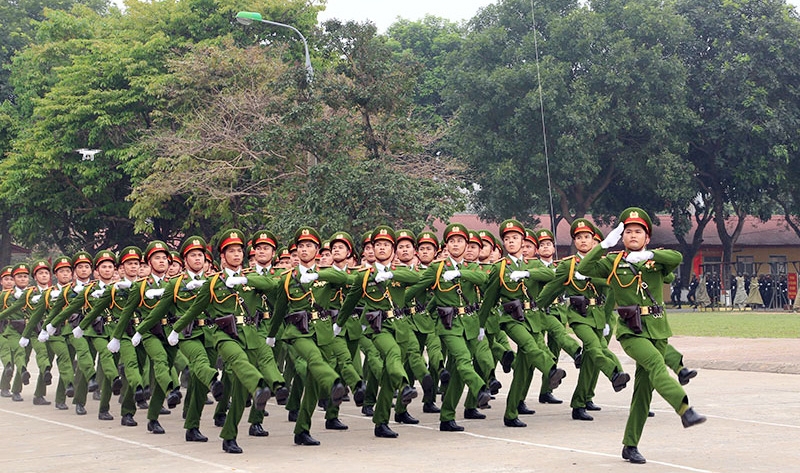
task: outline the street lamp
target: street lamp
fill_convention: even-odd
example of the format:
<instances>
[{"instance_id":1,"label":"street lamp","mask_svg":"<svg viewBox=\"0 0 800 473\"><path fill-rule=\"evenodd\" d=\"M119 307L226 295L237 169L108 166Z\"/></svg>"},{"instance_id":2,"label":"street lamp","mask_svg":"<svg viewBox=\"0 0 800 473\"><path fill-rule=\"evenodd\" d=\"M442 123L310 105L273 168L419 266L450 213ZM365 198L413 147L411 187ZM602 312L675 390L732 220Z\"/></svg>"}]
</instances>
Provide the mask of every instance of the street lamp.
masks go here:
<instances>
[{"instance_id":1,"label":"street lamp","mask_svg":"<svg viewBox=\"0 0 800 473\"><path fill-rule=\"evenodd\" d=\"M262 14L255 12L239 11L236 16L236 20L243 25L248 25L255 21L261 22L266 24L288 28L297 33L300 37L304 45L305 53L305 64L307 72L307 79L309 84L312 82L314 73L310 58L309 51L306 39L302 33L294 27L290 25L263 19Z\"/></svg>"}]
</instances>

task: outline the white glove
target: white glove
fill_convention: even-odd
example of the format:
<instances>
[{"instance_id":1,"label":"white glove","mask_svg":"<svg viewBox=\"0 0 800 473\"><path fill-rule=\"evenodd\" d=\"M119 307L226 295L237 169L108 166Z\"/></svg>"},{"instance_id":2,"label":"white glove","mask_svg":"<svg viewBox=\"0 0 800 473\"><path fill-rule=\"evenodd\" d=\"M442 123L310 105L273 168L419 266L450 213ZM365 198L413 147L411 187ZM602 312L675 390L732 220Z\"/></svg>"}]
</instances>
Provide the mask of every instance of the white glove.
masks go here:
<instances>
[{"instance_id":1,"label":"white glove","mask_svg":"<svg viewBox=\"0 0 800 473\"><path fill-rule=\"evenodd\" d=\"M54 335L56 331L56 329L52 324L48 323L45 328L46 330L49 335Z\"/></svg>"},{"instance_id":2,"label":"white glove","mask_svg":"<svg viewBox=\"0 0 800 473\"><path fill-rule=\"evenodd\" d=\"M131 340L132 344L134 347L138 346L141 342L142 338L142 335L138 332L137 332L132 336Z\"/></svg>"},{"instance_id":3,"label":"white glove","mask_svg":"<svg viewBox=\"0 0 800 473\"><path fill-rule=\"evenodd\" d=\"M22 295L23 294L23 290L17 287L15 290L14 295L15 299L19 299Z\"/></svg>"},{"instance_id":4,"label":"white glove","mask_svg":"<svg viewBox=\"0 0 800 473\"><path fill-rule=\"evenodd\" d=\"M318 279L319 275L318 273L314 273L308 272L306 273L301 275L300 280L301 283L304 284L310 283Z\"/></svg>"},{"instance_id":5,"label":"white glove","mask_svg":"<svg viewBox=\"0 0 800 473\"><path fill-rule=\"evenodd\" d=\"M275 346L276 341L275 337L266 337L266 345L273 347Z\"/></svg>"},{"instance_id":6,"label":"white glove","mask_svg":"<svg viewBox=\"0 0 800 473\"><path fill-rule=\"evenodd\" d=\"M114 353L118 353L120 349L120 340L115 338L111 338L107 345L107 349L111 352Z\"/></svg>"},{"instance_id":7,"label":"white glove","mask_svg":"<svg viewBox=\"0 0 800 473\"><path fill-rule=\"evenodd\" d=\"M610 328L609 324L605 324L604 328L602 333L604 337L609 335L610 333Z\"/></svg>"},{"instance_id":8,"label":"white glove","mask_svg":"<svg viewBox=\"0 0 800 473\"><path fill-rule=\"evenodd\" d=\"M443 279L446 281L450 281L460 276L461 275L460 270L457 269L453 270L449 270L444 272L443 275Z\"/></svg>"},{"instance_id":9,"label":"white glove","mask_svg":"<svg viewBox=\"0 0 800 473\"><path fill-rule=\"evenodd\" d=\"M172 330L168 336L167 340L170 346L174 346L178 344L179 338L179 333L174 330Z\"/></svg>"},{"instance_id":10,"label":"white glove","mask_svg":"<svg viewBox=\"0 0 800 473\"><path fill-rule=\"evenodd\" d=\"M114 284L114 286L117 290L122 289L127 289L131 287L132 283L130 280L124 279L120 281L119 281Z\"/></svg>"},{"instance_id":11,"label":"white glove","mask_svg":"<svg viewBox=\"0 0 800 473\"><path fill-rule=\"evenodd\" d=\"M333 326L333 330L334 336L338 336L341 332L342 328L336 323L334 323Z\"/></svg>"},{"instance_id":12,"label":"white glove","mask_svg":"<svg viewBox=\"0 0 800 473\"><path fill-rule=\"evenodd\" d=\"M76 294L80 294L83 291L85 286L84 285L79 283L80 284L76 284L73 288L73 290Z\"/></svg>"},{"instance_id":13,"label":"white glove","mask_svg":"<svg viewBox=\"0 0 800 473\"><path fill-rule=\"evenodd\" d=\"M364 331L365 333L366 327L366 325L361 325L362 334Z\"/></svg>"},{"instance_id":14,"label":"white glove","mask_svg":"<svg viewBox=\"0 0 800 473\"><path fill-rule=\"evenodd\" d=\"M393 273L389 271L382 271L377 273L375 277L375 281L376 283L380 283L393 278Z\"/></svg>"},{"instance_id":15,"label":"white glove","mask_svg":"<svg viewBox=\"0 0 800 473\"><path fill-rule=\"evenodd\" d=\"M202 286L206 281L207 280L191 280L193 281L189 281L186 285L187 290L192 291Z\"/></svg>"},{"instance_id":16,"label":"white glove","mask_svg":"<svg viewBox=\"0 0 800 473\"><path fill-rule=\"evenodd\" d=\"M61 289L58 289L51 291L50 296L52 300L54 300L58 298L61 294Z\"/></svg>"},{"instance_id":17,"label":"white glove","mask_svg":"<svg viewBox=\"0 0 800 473\"><path fill-rule=\"evenodd\" d=\"M19 346L23 348L27 347L28 346L30 341L28 338L22 337L19 340Z\"/></svg>"},{"instance_id":18,"label":"white glove","mask_svg":"<svg viewBox=\"0 0 800 473\"><path fill-rule=\"evenodd\" d=\"M233 277L228 277L225 281L226 286L229 288L233 288L238 285L248 284L247 283L247 278L243 276L231 276Z\"/></svg>"},{"instance_id":19,"label":"white glove","mask_svg":"<svg viewBox=\"0 0 800 473\"><path fill-rule=\"evenodd\" d=\"M485 330L482 326L479 330L478 341L483 341L485 338Z\"/></svg>"},{"instance_id":20,"label":"white glove","mask_svg":"<svg viewBox=\"0 0 800 473\"><path fill-rule=\"evenodd\" d=\"M577 280L585 280L588 278L579 272L578 271L574 271L573 278Z\"/></svg>"},{"instance_id":21,"label":"white glove","mask_svg":"<svg viewBox=\"0 0 800 473\"><path fill-rule=\"evenodd\" d=\"M165 289L163 288L159 288L157 289L148 289L145 293L145 297L148 299L160 298L163 294Z\"/></svg>"},{"instance_id":22,"label":"white glove","mask_svg":"<svg viewBox=\"0 0 800 473\"><path fill-rule=\"evenodd\" d=\"M102 289L97 289L91 293L91 296L96 299L100 297L104 294L105 290L104 288L100 288Z\"/></svg>"},{"instance_id":23,"label":"white glove","mask_svg":"<svg viewBox=\"0 0 800 473\"><path fill-rule=\"evenodd\" d=\"M75 327L72 331L73 336L76 338L82 338L84 333L82 329L78 326L79 327Z\"/></svg>"},{"instance_id":24,"label":"white glove","mask_svg":"<svg viewBox=\"0 0 800 473\"><path fill-rule=\"evenodd\" d=\"M617 245L620 239L624 230L624 223L620 223L614 230L613 229L599 245L604 249L608 249Z\"/></svg>"},{"instance_id":25,"label":"white glove","mask_svg":"<svg viewBox=\"0 0 800 473\"><path fill-rule=\"evenodd\" d=\"M525 270L526 271L512 271L509 277L512 281L516 282L522 279L530 277L530 275L529 271Z\"/></svg>"},{"instance_id":26,"label":"white glove","mask_svg":"<svg viewBox=\"0 0 800 473\"><path fill-rule=\"evenodd\" d=\"M45 329L41 330L37 338L39 342L43 343L47 341L49 339L49 335Z\"/></svg>"},{"instance_id":27,"label":"white glove","mask_svg":"<svg viewBox=\"0 0 800 473\"><path fill-rule=\"evenodd\" d=\"M637 263L649 260L653 258L654 256L653 252L648 250L644 250L642 251L634 251L629 253L626 258L625 258L627 262L632 263Z\"/></svg>"},{"instance_id":28,"label":"white glove","mask_svg":"<svg viewBox=\"0 0 800 473\"><path fill-rule=\"evenodd\" d=\"M41 294L38 294L31 297L31 302L34 304L38 303L41 297Z\"/></svg>"}]
</instances>

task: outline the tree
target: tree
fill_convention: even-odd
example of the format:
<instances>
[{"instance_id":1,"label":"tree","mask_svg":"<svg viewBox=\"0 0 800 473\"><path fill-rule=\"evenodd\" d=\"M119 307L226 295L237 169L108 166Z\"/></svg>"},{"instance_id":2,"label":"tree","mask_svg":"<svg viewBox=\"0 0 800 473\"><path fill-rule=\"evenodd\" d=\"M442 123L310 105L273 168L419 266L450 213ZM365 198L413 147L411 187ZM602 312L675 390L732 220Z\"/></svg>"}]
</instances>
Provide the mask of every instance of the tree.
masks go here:
<instances>
[{"instance_id":1,"label":"tree","mask_svg":"<svg viewBox=\"0 0 800 473\"><path fill-rule=\"evenodd\" d=\"M694 31L683 52L688 71L689 105L702 121L689 136L688 159L693 163L700 188L713 202L714 219L723 247L723 267L727 268L745 215L756 214L765 218L771 209L764 198L768 190L786 179L790 150L796 149L796 138L800 121L800 99L796 85L800 80L800 22L784 0L743 0L738 2L681 0L677 4L678 12L688 20ZM726 219L731 215L738 219L731 232L726 228Z\"/></svg>"},{"instance_id":2,"label":"tree","mask_svg":"<svg viewBox=\"0 0 800 473\"><path fill-rule=\"evenodd\" d=\"M685 186L690 170L680 158L684 147L682 132L691 122L691 113L685 108L685 70L677 53L685 23L670 8L657 1L592 1L591 8L579 8L576 2L551 1L536 4L536 29L529 2L509 1L485 8L470 24L470 32L461 51L454 55L447 91L448 100L457 108L457 122L454 134L460 153L469 162L481 188L477 195L481 217L496 221L513 214L533 226L532 215L549 211L548 188L552 185L557 216L569 221L590 212L615 214L636 195L656 208L663 208L666 197ZM536 42L540 50L538 68ZM547 157L551 165L548 180ZM544 155L546 135L548 156ZM540 104L539 77L542 85Z\"/></svg>"}]
</instances>

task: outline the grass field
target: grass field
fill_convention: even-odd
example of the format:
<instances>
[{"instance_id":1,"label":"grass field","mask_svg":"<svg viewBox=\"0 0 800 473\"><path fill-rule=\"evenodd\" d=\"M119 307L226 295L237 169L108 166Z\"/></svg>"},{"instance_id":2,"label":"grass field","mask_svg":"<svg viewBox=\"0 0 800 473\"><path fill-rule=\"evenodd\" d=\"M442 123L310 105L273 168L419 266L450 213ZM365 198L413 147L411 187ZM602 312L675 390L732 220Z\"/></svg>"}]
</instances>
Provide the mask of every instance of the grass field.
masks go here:
<instances>
[{"instance_id":1,"label":"grass field","mask_svg":"<svg viewBox=\"0 0 800 473\"><path fill-rule=\"evenodd\" d=\"M668 310L670 324L674 335L717 337L752 338L800 338L800 314L785 312L776 313L772 312L750 311L741 312L735 311L718 311L696 312Z\"/></svg>"}]
</instances>

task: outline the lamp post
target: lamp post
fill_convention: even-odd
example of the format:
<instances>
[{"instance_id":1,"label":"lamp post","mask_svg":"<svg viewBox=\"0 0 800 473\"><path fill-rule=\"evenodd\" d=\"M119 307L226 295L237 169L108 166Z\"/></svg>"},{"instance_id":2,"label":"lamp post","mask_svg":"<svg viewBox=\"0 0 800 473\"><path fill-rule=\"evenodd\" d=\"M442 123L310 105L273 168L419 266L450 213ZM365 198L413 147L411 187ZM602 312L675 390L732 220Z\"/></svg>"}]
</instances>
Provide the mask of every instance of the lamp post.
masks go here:
<instances>
[{"instance_id":1,"label":"lamp post","mask_svg":"<svg viewBox=\"0 0 800 473\"><path fill-rule=\"evenodd\" d=\"M302 33L297 29L290 25L263 19L262 14L255 12L239 11L236 16L236 20L243 25L248 25L255 21L271 25L288 28L297 33L303 42L305 53L305 63L307 74L307 79L309 84L312 82L314 73L310 58L309 51L306 39Z\"/></svg>"}]
</instances>

